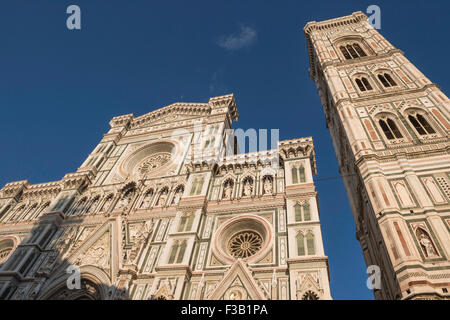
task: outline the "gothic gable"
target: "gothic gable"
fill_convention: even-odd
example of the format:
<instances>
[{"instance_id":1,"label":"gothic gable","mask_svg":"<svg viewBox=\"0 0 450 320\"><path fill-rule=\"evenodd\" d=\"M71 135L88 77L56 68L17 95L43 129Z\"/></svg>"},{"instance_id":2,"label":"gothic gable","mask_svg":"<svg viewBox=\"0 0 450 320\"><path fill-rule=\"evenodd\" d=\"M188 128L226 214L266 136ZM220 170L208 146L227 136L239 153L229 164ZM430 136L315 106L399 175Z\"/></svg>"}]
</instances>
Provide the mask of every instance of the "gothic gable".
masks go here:
<instances>
[{"instance_id":1,"label":"gothic gable","mask_svg":"<svg viewBox=\"0 0 450 320\"><path fill-rule=\"evenodd\" d=\"M238 259L232 266L221 281L216 287L216 288L208 297L209 300L264 300L265 296L257 284L252 275L252 273L246 265L241 259Z\"/></svg>"}]
</instances>

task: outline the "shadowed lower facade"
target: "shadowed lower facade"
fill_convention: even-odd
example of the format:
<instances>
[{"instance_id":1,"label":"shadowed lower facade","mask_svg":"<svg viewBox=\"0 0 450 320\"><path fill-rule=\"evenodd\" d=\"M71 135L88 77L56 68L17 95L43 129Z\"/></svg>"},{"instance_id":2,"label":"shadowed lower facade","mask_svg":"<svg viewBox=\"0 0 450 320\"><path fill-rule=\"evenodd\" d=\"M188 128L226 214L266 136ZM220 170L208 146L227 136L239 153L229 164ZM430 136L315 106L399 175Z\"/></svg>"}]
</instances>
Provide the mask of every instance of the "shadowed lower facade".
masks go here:
<instances>
[{"instance_id":1,"label":"shadowed lower facade","mask_svg":"<svg viewBox=\"0 0 450 320\"><path fill-rule=\"evenodd\" d=\"M110 129L76 172L66 174L60 181L32 185L26 180L6 184L0 191L0 299L233 299L330 299L328 261L323 249L316 189L312 180L316 170L313 140L309 137L279 142L268 151L238 154L236 148L226 149L236 139L230 125L239 118L234 95L211 98L208 103L176 103L138 117L131 114L112 118ZM80 288L70 289L67 284L73 274L71 265L81 272Z\"/></svg>"}]
</instances>

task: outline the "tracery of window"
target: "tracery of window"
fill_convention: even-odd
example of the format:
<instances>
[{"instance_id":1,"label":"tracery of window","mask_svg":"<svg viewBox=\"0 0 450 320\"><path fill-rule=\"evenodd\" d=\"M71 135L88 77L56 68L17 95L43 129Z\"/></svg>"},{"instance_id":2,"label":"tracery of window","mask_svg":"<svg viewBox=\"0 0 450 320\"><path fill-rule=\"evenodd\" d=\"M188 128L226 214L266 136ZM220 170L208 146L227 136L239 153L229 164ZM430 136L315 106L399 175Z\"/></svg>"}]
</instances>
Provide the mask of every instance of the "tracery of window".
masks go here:
<instances>
[{"instance_id":1,"label":"tracery of window","mask_svg":"<svg viewBox=\"0 0 450 320\"><path fill-rule=\"evenodd\" d=\"M373 89L366 77L362 77L360 78L355 78L355 81L358 87L361 92L369 91L373 90Z\"/></svg>"},{"instance_id":2,"label":"tracery of window","mask_svg":"<svg viewBox=\"0 0 450 320\"><path fill-rule=\"evenodd\" d=\"M317 294L309 290L307 292L306 291L302 297L302 300L319 300L319 298Z\"/></svg>"},{"instance_id":3,"label":"tracery of window","mask_svg":"<svg viewBox=\"0 0 450 320\"><path fill-rule=\"evenodd\" d=\"M184 255L187 245L185 240L180 243L179 241L176 241L174 245L172 247L168 263L171 264L173 264L176 260L176 263L181 263L184 257Z\"/></svg>"},{"instance_id":4,"label":"tracery of window","mask_svg":"<svg viewBox=\"0 0 450 320\"><path fill-rule=\"evenodd\" d=\"M180 224L178 230L178 232L183 232L190 231L192 227L195 216L193 213L189 213L183 215L180 220Z\"/></svg>"},{"instance_id":5,"label":"tracery of window","mask_svg":"<svg viewBox=\"0 0 450 320\"><path fill-rule=\"evenodd\" d=\"M311 220L310 207L308 203L303 204L297 203L294 205L295 221L299 222L304 221L309 221Z\"/></svg>"},{"instance_id":6,"label":"tracery of window","mask_svg":"<svg viewBox=\"0 0 450 320\"><path fill-rule=\"evenodd\" d=\"M138 172L143 176L144 176L154 171L163 166L170 161L171 157L171 153L167 152L162 152L160 153L156 153L145 159L138 165Z\"/></svg>"},{"instance_id":7,"label":"tracery of window","mask_svg":"<svg viewBox=\"0 0 450 320\"><path fill-rule=\"evenodd\" d=\"M232 256L236 258L240 258L244 259L254 255L262 248L263 240L261 236L256 232L248 230L250 231L243 231L238 233L231 237L228 243L228 249Z\"/></svg>"},{"instance_id":8,"label":"tracery of window","mask_svg":"<svg viewBox=\"0 0 450 320\"><path fill-rule=\"evenodd\" d=\"M352 43L354 44L341 45L339 48L345 58L345 59L349 60L353 59L368 56L358 43Z\"/></svg>"},{"instance_id":9,"label":"tracery of window","mask_svg":"<svg viewBox=\"0 0 450 320\"><path fill-rule=\"evenodd\" d=\"M194 182L191 188L190 196L195 195L196 195L200 194L203 187L204 181L204 177L198 177L196 178L195 178Z\"/></svg>"},{"instance_id":10,"label":"tracery of window","mask_svg":"<svg viewBox=\"0 0 450 320\"><path fill-rule=\"evenodd\" d=\"M388 88L390 87L397 86L397 84L388 73L383 73L385 74L378 74L378 79L380 80L384 87Z\"/></svg>"},{"instance_id":11,"label":"tracery of window","mask_svg":"<svg viewBox=\"0 0 450 320\"><path fill-rule=\"evenodd\" d=\"M396 139L403 138L403 136L397 126L395 122L395 121L390 118L385 119L387 120L381 119L379 120L379 124L385 135L388 140L392 140Z\"/></svg>"},{"instance_id":12,"label":"tracery of window","mask_svg":"<svg viewBox=\"0 0 450 320\"><path fill-rule=\"evenodd\" d=\"M436 133L435 131L424 117L420 114L409 114L408 119L418 133L421 135L433 134Z\"/></svg>"},{"instance_id":13,"label":"tracery of window","mask_svg":"<svg viewBox=\"0 0 450 320\"><path fill-rule=\"evenodd\" d=\"M298 167L292 167L291 172L292 178L292 182L293 184L302 183L306 182L305 171L305 169L302 165Z\"/></svg>"},{"instance_id":14,"label":"tracery of window","mask_svg":"<svg viewBox=\"0 0 450 320\"><path fill-rule=\"evenodd\" d=\"M313 255L315 254L315 250L314 235L311 230L307 232L306 236L301 232L298 233L296 238L297 240L297 248L298 256Z\"/></svg>"}]
</instances>

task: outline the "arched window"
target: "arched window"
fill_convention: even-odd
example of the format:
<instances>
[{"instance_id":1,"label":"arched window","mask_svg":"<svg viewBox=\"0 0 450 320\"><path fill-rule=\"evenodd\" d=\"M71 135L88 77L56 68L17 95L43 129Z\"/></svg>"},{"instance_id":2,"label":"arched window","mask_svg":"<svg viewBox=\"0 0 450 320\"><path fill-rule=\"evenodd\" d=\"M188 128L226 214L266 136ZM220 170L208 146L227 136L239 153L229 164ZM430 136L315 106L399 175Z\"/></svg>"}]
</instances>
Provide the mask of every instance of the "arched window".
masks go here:
<instances>
[{"instance_id":1,"label":"arched window","mask_svg":"<svg viewBox=\"0 0 450 320\"><path fill-rule=\"evenodd\" d=\"M302 221L301 206L299 203L297 203L294 205L295 217L295 221L299 221L298 222Z\"/></svg>"},{"instance_id":2,"label":"arched window","mask_svg":"<svg viewBox=\"0 0 450 320\"><path fill-rule=\"evenodd\" d=\"M340 49L342 53L345 58L345 59L349 60L353 58L351 56L345 47L344 46L340 46Z\"/></svg>"},{"instance_id":3,"label":"arched window","mask_svg":"<svg viewBox=\"0 0 450 320\"><path fill-rule=\"evenodd\" d=\"M178 230L178 232L181 232L190 231L192 227L195 216L193 213L189 213L191 214L183 214L180 220L180 224Z\"/></svg>"},{"instance_id":4,"label":"arched window","mask_svg":"<svg viewBox=\"0 0 450 320\"><path fill-rule=\"evenodd\" d=\"M187 243L186 245L186 241L183 241L180 247L180 251L179 249L177 260L176 263L181 263L183 261L184 255L186 249Z\"/></svg>"},{"instance_id":5,"label":"arched window","mask_svg":"<svg viewBox=\"0 0 450 320\"><path fill-rule=\"evenodd\" d=\"M170 264L174 263L176 256L178 252L179 247L179 243L177 241L172 247L168 263Z\"/></svg>"},{"instance_id":6,"label":"arched window","mask_svg":"<svg viewBox=\"0 0 450 320\"><path fill-rule=\"evenodd\" d=\"M354 58L358 58L359 56L355 50L352 45L348 44L346 47L347 51L349 52L353 59Z\"/></svg>"},{"instance_id":7,"label":"arched window","mask_svg":"<svg viewBox=\"0 0 450 320\"><path fill-rule=\"evenodd\" d=\"M378 78L385 88L386 87L390 87L397 86L396 82L395 82L389 74L385 73L383 74L378 74Z\"/></svg>"},{"instance_id":8,"label":"arched window","mask_svg":"<svg viewBox=\"0 0 450 320\"><path fill-rule=\"evenodd\" d=\"M373 89L366 77L362 77L360 78L356 78L355 81L360 91L365 92L365 91L369 91Z\"/></svg>"},{"instance_id":9,"label":"arched window","mask_svg":"<svg viewBox=\"0 0 450 320\"><path fill-rule=\"evenodd\" d=\"M187 245L186 241L184 241L180 244L178 240L172 247L168 263L171 264L176 263L180 263L183 261L184 255Z\"/></svg>"},{"instance_id":10,"label":"arched window","mask_svg":"<svg viewBox=\"0 0 450 320\"><path fill-rule=\"evenodd\" d=\"M403 137L397 126L393 120L389 118L386 121L382 119L379 120L379 124L383 131L387 139L392 140L396 139L401 138Z\"/></svg>"},{"instance_id":11,"label":"arched window","mask_svg":"<svg viewBox=\"0 0 450 320\"><path fill-rule=\"evenodd\" d=\"M415 114L417 115L409 115L408 118L410 122L419 134L422 135L432 134L436 133L435 131L424 117L420 114Z\"/></svg>"},{"instance_id":12,"label":"arched window","mask_svg":"<svg viewBox=\"0 0 450 320\"><path fill-rule=\"evenodd\" d=\"M306 238L307 244L308 255L314 255L315 253L314 236L312 232L311 231L307 234Z\"/></svg>"},{"instance_id":13,"label":"arched window","mask_svg":"<svg viewBox=\"0 0 450 320\"><path fill-rule=\"evenodd\" d=\"M306 182L305 173L305 169L302 165L299 169L300 182L302 183Z\"/></svg>"},{"instance_id":14,"label":"arched window","mask_svg":"<svg viewBox=\"0 0 450 320\"><path fill-rule=\"evenodd\" d=\"M367 55L358 43L354 43L353 46L353 47L356 51L360 57L362 57L367 56Z\"/></svg>"},{"instance_id":15,"label":"arched window","mask_svg":"<svg viewBox=\"0 0 450 320\"><path fill-rule=\"evenodd\" d=\"M372 87L368 81L367 78L363 77L362 76L361 80L365 87L368 91L373 89L372 88Z\"/></svg>"},{"instance_id":16,"label":"arched window","mask_svg":"<svg viewBox=\"0 0 450 320\"><path fill-rule=\"evenodd\" d=\"M200 194L203 187L204 179L204 177L199 177L201 178L196 177L198 178L195 178L193 185L192 184L190 195L196 195Z\"/></svg>"},{"instance_id":17,"label":"arched window","mask_svg":"<svg viewBox=\"0 0 450 320\"><path fill-rule=\"evenodd\" d=\"M292 182L293 184L297 184L298 182L298 174L297 169L296 167L292 167L291 171L292 173Z\"/></svg>"},{"instance_id":18,"label":"arched window","mask_svg":"<svg viewBox=\"0 0 450 320\"><path fill-rule=\"evenodd\" d=\"M305 254L305 249L304 238L303 234L299 232L297 236L297 250L298 256L304 256Z\"/></svg>"},{"instance_id":19,"label":"arched window","mask_svg":"<svg viewBox=\"0 0 450 320\"><path fill-rule=\"evenodd\" d=\"M343 55L347 60L368 56L358 43L351 43L353 44L341 45L339 48Z\"/></svg>"},{"instance_id":20,"label":"arched window","mask_svg":"<svg viewBox=\"0 0 450 320\"><path fill-rule=\"evenodd\" d=\"M304 219L305 221L309 221L311 220L310 207L308 203L306 203L303 207L303 211Z\"/></svg>"}]
</instances>

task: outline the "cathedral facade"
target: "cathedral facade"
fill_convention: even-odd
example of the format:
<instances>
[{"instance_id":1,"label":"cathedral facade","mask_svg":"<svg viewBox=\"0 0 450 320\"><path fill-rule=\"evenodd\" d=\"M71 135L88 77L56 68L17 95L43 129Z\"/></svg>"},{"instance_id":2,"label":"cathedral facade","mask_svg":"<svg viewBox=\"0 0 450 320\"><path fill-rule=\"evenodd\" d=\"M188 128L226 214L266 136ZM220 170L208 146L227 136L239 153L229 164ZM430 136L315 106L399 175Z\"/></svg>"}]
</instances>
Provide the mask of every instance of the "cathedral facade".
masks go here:
<instances>
[{"instance_id":1,"label":"cathedral facade","mask_svg":"<svg viewBox=\"0 0 450 320\"><path fill-rule=\"evenodd\" d=\"M110 123L110 129L76 172L68 173L59 181L31 185L27 180L7 183L0 191L0 299L188 299L192 300L211 299L330 299L328 260L323 250L317 195L313 180L316 169L313 140L309 137L279 142L269 150L238 154L232 124L238 117L234 95L212 97L207 103L176 103L138 117L129 114L113 118Z\"/></svg>"},{"instance_id":2,"label":"cathedral facade","mask_svg":"<svg viewBox=\"0 0 450 320\"><path fill-rule=\"evenodd\" d=\"M351 15L321 22L309 22L304 28L308 49L310 65L310 77L316 84L336 153L357 228L356 236L361 245L367 265L375 272L374 294L377 299L450 299L450 157L449 153L450 103L446 95L408 60L401 51L388 42L382 35L369 24L367 16L361 12L356 12Z\"/></svg>"}]
</instances>

